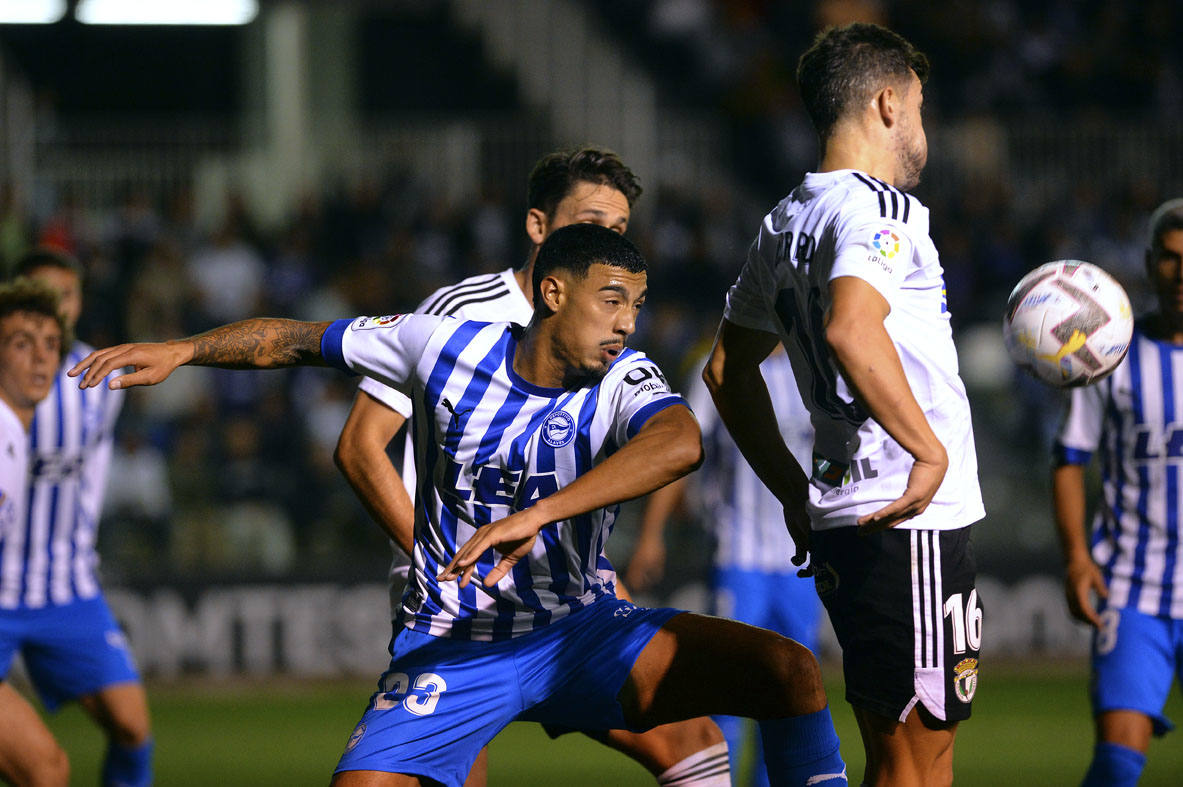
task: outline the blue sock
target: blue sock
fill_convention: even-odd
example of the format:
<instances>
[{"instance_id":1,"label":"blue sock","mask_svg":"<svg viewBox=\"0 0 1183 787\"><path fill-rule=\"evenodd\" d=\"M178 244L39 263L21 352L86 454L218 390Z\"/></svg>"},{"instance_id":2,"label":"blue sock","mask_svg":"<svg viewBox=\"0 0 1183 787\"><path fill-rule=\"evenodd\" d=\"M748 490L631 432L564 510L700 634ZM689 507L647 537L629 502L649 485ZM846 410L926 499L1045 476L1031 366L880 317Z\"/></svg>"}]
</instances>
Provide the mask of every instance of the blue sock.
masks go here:
<instances>
[{"instance_id":1,"label":"blue sock","mask_svg":"<svg viewBox=\"0 0 1183 787\"><path fill-rule=\"evenodd\" d=\"M840 755L838 739L828 707L806 715L759 722L769 780L774 787L808 785L822 787L836 787L847 784L845 765Z\"/></svg>"},{"instance_id":2,"label":"blue sock","mask_svg":"<svg viewBox=\"0 0 1183 787\"><path fill-rule=\"evenodd\" d=\"M1136 785L1146 761L1145 755L1133 749L1114 743L1102 742L1095 745L1093 759L1082 783L1082 787L1123 787Z\"/></svg>"},{"instance_id":3,"label":"blue sock","mask_svg":"<svg viewBox=\"0 0 1183 787\"><path fill-rule=\"evenodd\" d=\"M105 787L148 787L152 782L152 773L151 764L154 745L151 738L144 743L134 748L124 746L113 741L109 741L106 758L103 766L102 783Z\"/></svg>"}]
</instances>

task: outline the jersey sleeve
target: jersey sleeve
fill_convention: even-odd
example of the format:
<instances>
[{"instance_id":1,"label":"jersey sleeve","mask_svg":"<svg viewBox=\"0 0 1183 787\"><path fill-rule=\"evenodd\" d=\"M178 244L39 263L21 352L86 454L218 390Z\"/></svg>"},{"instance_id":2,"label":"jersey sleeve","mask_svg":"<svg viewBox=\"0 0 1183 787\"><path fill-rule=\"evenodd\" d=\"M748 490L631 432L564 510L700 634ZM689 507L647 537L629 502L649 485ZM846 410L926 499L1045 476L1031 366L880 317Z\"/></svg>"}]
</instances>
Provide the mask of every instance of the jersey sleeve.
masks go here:
<instances>
[{"instance_id":1,"label":"jersey sleeve","mask_svg":"<svg viewBox=\"0 0 1183 787\"><path fill-rule=\"evenodd\" d=\"M686 400L672 391L664 375L652 360L640 353L636 353L628 358L620 373L612 375L612 395L613 417L610 432L612 440L616 446L621 446L634 436L652 416L671 406L686 405Z\"/></svg>"},{"instance_id":2,"label":"jersey sleeve","mask_svg":"<svg viewBox=\"0 0 1183 787\"><path fill-rule=\"evenodd\" d=\"M840 277L851 276L864 280L887 298L897 291L913 268L914 242L911 236L912 229L909 225L897 220L870 215L855 214L851 221L837 227L835 235L835 261L829 275L830 281Z\"/></svg>"},{"instance_id":3,"label":"jersey sleeve","mask_svg":"<svg viewBox=\"0 0 1183 787\"><path fill-rule=\"evenodd\" d=\"M1053 459L1056 466L1071 464L1087 465L1093 453L1100 443L1103 425L1107 391L1111 381L1107 380L1102 383L1073 389L1053 447Z\"/></svg>"},{"instance_id":4,"label":"jersey sleeve","mask_svg":"<svg viewBox=\"0 0 1183 787\"><path fill-rule=\"evenodd\" d=\"M409 419L412 413L412 403L410 397L397 389L369 377L364 377L359 385L359 389L391 409L403 417Z\"/></svg>"},{"instance_id":5,"label":"jersey sleeve","mask_svg":"<svg viewBox=\"0 0 1183 787\"><path fill-rule=\"evenodd\" d=\"M762 228L760 236L751 244L746 261L738 278L727 293L724 314L724 319L743 327L775 334L779 332L779 323L774 312L772 299L778 290L773 265L774 259L765 253L766 247L774 242L775 236L769 236Z\"/></svg>"},{"instance_id":6,"label":"jersey sleeve","mask_svg":"<svg viewBox=\"0 0 1183 787\"><path fill-rule=\"evenodd\" d=\"M409 396L397 389L370 377L365 377L359 384L359 389L372 397L405 418L410 419L412 412L412 402ZM430 295L413 310L415 314L424 314L428 312L428 307L448 288L440 288Z\"/></svg>"},{"instance_id":7,"label":"jersey sleeve","mask_svg":"<svg viewBox=\"0 0 1183 787\"><path fill-rule=\"evenodd\" d=\"M321 346L322 355L329 364L345 371L359 373L398 390L405 396L409 395L411 378L433 332L445 318L425 315L404 314L384 317L362 317L338 320L330 324L322 339Z\"/></svg>"}]
</instances>

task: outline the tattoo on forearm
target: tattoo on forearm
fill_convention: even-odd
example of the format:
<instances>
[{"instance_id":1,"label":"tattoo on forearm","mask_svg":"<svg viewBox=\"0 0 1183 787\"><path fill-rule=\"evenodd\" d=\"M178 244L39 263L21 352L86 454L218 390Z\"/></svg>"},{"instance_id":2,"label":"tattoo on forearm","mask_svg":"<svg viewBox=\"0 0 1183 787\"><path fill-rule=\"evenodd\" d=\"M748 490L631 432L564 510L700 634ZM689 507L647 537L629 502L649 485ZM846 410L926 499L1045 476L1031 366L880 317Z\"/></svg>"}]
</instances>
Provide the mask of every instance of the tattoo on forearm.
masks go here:
<instances>
[{"instance_id":1,"label":"tattoo on forearm","mask_svg":"<svg viewBox=\"0 0 1183 787\"><path fill-rule=\"evenodd\" d=\"M216 328L193 337L194 355L191 364L229 368L271 368L305 364L324 364L320 352L320 343L329 322L314 323L272 318L255 318Z\"/></svg>"}]
</instances>

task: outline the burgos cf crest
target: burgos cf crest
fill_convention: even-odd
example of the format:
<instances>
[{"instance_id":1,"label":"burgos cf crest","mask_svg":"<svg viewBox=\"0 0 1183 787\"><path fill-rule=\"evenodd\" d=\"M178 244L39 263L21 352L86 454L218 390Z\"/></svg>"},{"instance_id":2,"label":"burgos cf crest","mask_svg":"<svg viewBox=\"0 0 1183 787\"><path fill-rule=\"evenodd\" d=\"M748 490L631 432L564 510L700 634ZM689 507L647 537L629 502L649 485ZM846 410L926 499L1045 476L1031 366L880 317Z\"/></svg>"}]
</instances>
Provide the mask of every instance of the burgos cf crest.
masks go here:
<instances>
[{"instance_id":1,"label":"burgos cf crest","mask_svg":"<svg viewBox=\"0 0 1183 787\"><path fill-rule=\"evenodd\" d=\"M553 448L560 448L571 442L575 434L575 425L572 416L563 410L556 410L547 417L542 426L542 440L549 446Z\"/></svg>"},{"instance_id":2,"label":"burgos cf crest","mask_svg":"<svg viewBox=\"0 0 1183 787\"><path fill-rule=\"evenodd\" d=\"M959 700L964 703L969 703L973 698L976 691L978 676L978 659L972 657L963 659L954 668L954 690Z\"/></svg>"},{"instance_id":3,"label":"burgos cf crest","mask_svg":"<svg viewBox=\"0 0 1183 787\"><path fill-rule=\"evenodd\" d=\"M871 241L871 247L881 256L886 259L893 259L900 251L899 236L889 229L881 229L874 234Z\"/></svg>"}]
</instances>

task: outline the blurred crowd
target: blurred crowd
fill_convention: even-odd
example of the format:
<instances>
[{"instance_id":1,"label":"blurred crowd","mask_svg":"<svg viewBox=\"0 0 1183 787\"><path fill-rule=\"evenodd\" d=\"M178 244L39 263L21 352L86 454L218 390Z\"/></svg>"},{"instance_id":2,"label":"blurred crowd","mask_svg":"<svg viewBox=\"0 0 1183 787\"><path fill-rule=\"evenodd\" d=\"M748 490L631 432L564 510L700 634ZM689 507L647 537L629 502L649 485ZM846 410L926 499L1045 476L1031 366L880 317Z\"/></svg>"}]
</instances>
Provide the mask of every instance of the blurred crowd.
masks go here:
<instances>
[{"instance_id":1,"label":"blurred crowd","mask_svg":"<svg viewBox=\"0 0 1183 787\"><path fill-rule=\"evenodd\" d=\"M1066 117L1151 118L1183 109L1183 66L1167 35L1182 23L1180 6L1167 0L1132 5L1056 0L928 5L910 0L820 0L810 6L817 25L860 17L900 26L936 63L929 87L930 168L916 195L932 207L932 233L945 267L948 296L977 417L990 421L979 441L988 501L993 483L1005 490L1001 506L1026 504L1011 487L1044 476L1046 441L1054 425L1057 397L997 364L999 319L1009 290L1023 273L1048 259L1075 258L1097 262L1123 280L1139 307L1147 304L1141 276L1146 216L1169 188L1163 174L1132 169L1104 177L1072 172L1035 193L1004 152L979 160L979 149L950 144L947 130L980 120L988 140L1012 118L1044 118L1052 128ZM306 195L281 225L262 227L243 199L229 192L215 222L198 221L192 192L159 193L131 184L116 203L97 209L68 192L28 195L0 183L0 264L6 267L33 244L53 245L77 255L86 270L86 303L78 335L93 345L174 338L255 314L317 320L409 310L434 289L470 275L521 265L528 250L523 228L525 182L489 184L464 200L449 200L430 176L392 168L323 185ZM131 391L124 411L100 546L110 573L136 576L363 572L380 577L389 549L333 466L332 450L353 398L356 381L324 368L256 374L191 368L157 389ZM595 4L611 28L666 77L664 102L721 108L732 126L735 187L685 188L647 182L628 233L649 259L651 294L634 343L655 357L673 380L684 380L718 322L727 286L734 280L762 215L815 164L816 144L793 87L794 59L812 36L799 5L753 0L611 0Z\"/></svg>"},{"instance_id":2,"label":"blurred crowd","mask_svg":"<svg viewBox=\"0 0 1183 787\"><path fill-rule=\"evenodd\" d=\"M78 335L97 347L121 341L172 339L245 317L263 315L315 320L409 310L435 288L473 274L518 266L526 257L523 198L494 197L507 190L489 188L469 202L452 204L438 198L428 181L400 172L307 195L283 228L268 232L258 227L241 199L229 193L220 220L206 228L194 221L190 195L153 196L133 189L109 212L82 211L64 194L52 214L32 217L10 198L0 219L5 265L31 244L50 244L76 254L87 271L86 304ZM118 449L100 546L110 566L135 572L332 573L361 563L377 571L387 558L386 545L332 465L332 450L352 401L356 380L326 369L256 373L189 368L158 388L131 391L120 424ZM733 194L662 189L658 184L643 196L629 233L651 264L651 294L634 344L656 358L674 379L684 380L717 325L726 289L737 274L763 210ZM1128 189L1119 203L1091 204L1089 189L1053 209L1072 225L1051 219L1024 227L1007 223L1006 198L1001 188L993 192L976 191L933 212L933 230L947 273L949 301L960 327L996 326L1007 292L1023 271L1047 259L1072 256L1110 262L1140 258L1142 217L1161 195ZM1018 446L1036 440L1030 423L1011 425ZM1045 418L1038 407L1055 403L1036 387L1033 419Z\"/></svg>"}]
</instances>

